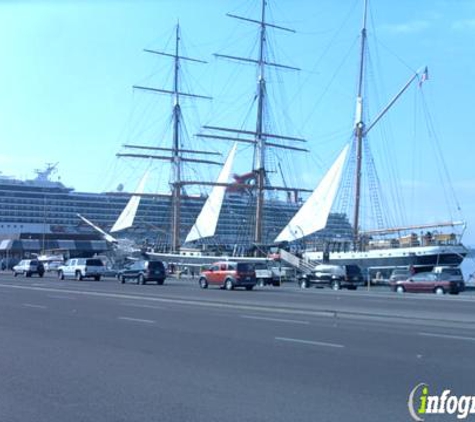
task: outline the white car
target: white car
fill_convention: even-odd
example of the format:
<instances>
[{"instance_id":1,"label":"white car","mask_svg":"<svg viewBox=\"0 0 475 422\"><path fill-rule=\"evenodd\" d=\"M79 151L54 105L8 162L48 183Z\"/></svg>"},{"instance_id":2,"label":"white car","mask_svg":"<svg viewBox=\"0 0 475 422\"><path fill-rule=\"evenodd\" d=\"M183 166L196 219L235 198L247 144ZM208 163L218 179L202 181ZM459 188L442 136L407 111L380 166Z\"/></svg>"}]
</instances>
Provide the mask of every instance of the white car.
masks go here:
<instances>
[{"instance_id":1,"label":"white car","mask_svg":"<svg viewBox=\"0 0 475 422\"><path fill-rule=\"evenodd\" d=\"M13 272L15 277L20 274L22 274L26 277L31 277L31 275L36 274L40 277L43 277L44 273L44 267L42 263L35 259L29 260L31 259L23 259L18 264L13 267Z\"/></svg>"},{"instance_id":2,"label":"white car","mask_svg":"<svg viewBox=\"0 0 475 422\"><path fill-rule=\"evenodd\" d=\"M68 260L65 264L58 267L58 278L63 280L67 277L75 278L77 280L81 280L85 278L94 278L97 282L105 275L106 269L103 263L100 259L96 258L74 258Z\"/></svg>"},{"instance_id":3,"label":"white car","mask_svg":"<svg viewBox=\"0 0 475 422\"><path fill-rule=\"evenodd\" d=\"M48 261L44 262L44 267L46 272L53 272L58 270L60 266L64 265L64 261L55 260L53 261Z\"/></svg>"}]
</instances>

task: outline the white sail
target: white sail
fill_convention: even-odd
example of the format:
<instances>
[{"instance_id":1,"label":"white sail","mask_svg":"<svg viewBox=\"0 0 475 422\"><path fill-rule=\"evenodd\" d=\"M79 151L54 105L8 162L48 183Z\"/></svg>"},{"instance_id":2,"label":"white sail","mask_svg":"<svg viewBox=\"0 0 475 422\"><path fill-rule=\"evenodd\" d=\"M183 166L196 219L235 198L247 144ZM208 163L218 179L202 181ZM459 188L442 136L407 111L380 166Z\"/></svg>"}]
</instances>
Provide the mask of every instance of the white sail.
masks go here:
<instances>
[{"instance_id":1,"label":"white sail","mask_svg":"<svg viewBox=\"0 0 475 422\"><path fill-rule=\"evenodd\" d=\"M213 236L215 233L225 193L226 186L214 186L201 211L194 225L186 237L185 243L204 238ZM235 154L237 147L237 143L235 143L228 156L218 178L217 183L227 183L231 172Z\"/></svg>"},{"instance_id":2,"label":"white sail","mask_svg":"<svg viewBox=\"0 0 475 422\"><path fill-rule=\"evenodd\" d=\"M95 224L77 212L77 216L87 224L93 228L97 231L102 234L103 238L108 242L116 244L117 242L118 244L118 239L115 238Z\"/></svg>"},{"instance_id":3,"label":"white sail","mask_svg":"<svg viewBox=\"0 0 475 422\"><path fill-rule=\"evenodd\" d=\"M342 151L337 159L316 188L311 195L288 224L276 238L274 242L292 241L306 236L325 228L340 182L343 168L349 148L349 143Z\"/></svg>"},{"instance_id":4,"label":"white sail","mask_svg":"<svg viewBox=\"0 0 475 422\"><path fill-rule=\"evenodd\" d=\"M137 195L133 195L129 200L126 206L123 210L119 217L114 224L110 231L115 232L128 228L132 226L137 212L141 197L139 194L143 194L145 184L149 174L148 170L143 176L135 192Z\"/></svg>"}]
</instances>

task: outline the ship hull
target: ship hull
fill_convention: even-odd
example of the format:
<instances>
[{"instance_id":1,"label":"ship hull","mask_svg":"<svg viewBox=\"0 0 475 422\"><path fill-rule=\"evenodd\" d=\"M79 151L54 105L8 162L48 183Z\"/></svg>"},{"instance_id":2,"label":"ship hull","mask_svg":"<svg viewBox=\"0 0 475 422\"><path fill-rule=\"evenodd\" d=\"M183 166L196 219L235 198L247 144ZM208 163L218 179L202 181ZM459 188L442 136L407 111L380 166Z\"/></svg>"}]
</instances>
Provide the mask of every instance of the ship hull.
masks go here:
<instances>
[{"instance_id":1,"label":"ship hull","mask_svg":"<svg viewBox=\"0 0 475 422\"><path fill-rule=\"evenodd\" d=\"M406 248L395 248L380 250L374 250L362 252L330 252L328 258L330 264L341 265L355 264L367 270L372 278L379 272L380 276L387 279L393 269L399 267L413 267L417 272L424 271L430 271L435 265L459 266L463 261L468 252L466 248L462 245L445 245L443 246L426 246ZM324 252L304 252L304 259L314 262L323 262L324 258Z\"/></svg>"}]
</instances>

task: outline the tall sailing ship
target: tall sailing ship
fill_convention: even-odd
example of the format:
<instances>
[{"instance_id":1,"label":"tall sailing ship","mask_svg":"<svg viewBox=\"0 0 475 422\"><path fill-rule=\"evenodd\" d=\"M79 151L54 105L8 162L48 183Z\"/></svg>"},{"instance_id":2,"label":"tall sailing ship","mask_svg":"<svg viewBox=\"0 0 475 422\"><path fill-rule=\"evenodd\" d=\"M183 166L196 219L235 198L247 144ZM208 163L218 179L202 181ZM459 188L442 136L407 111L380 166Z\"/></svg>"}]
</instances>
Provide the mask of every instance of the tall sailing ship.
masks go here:
<instances>
[{"instance_id":1,"label":"tall sailing ship","mask_svg":"<svg viewBox=\"0 0 475 422\"><path fill-rule=\"evenodd\" d=\"M428 77L427 68L415 73L398 93L375 119L368 124L365 120L364 96L365 62L367 43L367 31L366 27L368 4L365 0L363 26L361 32L361 43L354 134L350 143L346 145L320 183L307 200L273 240L274 245L289 246L301 251L307 261L341 264L356 264L369 269L372 277L378 273L383 277L387 276L394 267L412 267L417 271L428 270L437 265L457 266L462 262L467 252L456 232L459 227L465 227L463 222L428 223L388 228L383 227L382 211L377 191L368 195L373 202L372 206L378 209L377 228L363 230L362 199L364 153L370 155L367 135L392 107L403 93L415 82L423 83ZM253 59L224 55L216 56L236 61L253 62L258 68L256 121L255 130L244 130L213 126L204 126L211 134L200 134L205 138L242 142L253 145L254 149L253 168L248 177L249 198L254 206L255 219L247 224L254 229L253 245L258 246L263 242L263 223L265 215L265 190L296 190L272 186L269 182L266 158L271 148L280 148L303 152L307 151L294 144L305 141L300 138L272 134L266 126L267 105L266 72L267 67L294 69L280 64L270 62L266 55L266 31L270 28L288 31L290 30L265 21L267 1L262 0L261 18L257 20L233 15L231 17L258 25L260 31L258 57ZM196 222L187 236L187 241L196 241L214 235L222 204L230 194L225 182L230 173L230 164L228 159L218 180L220 185L213 189ZM336 211L335 203L353 204L353 218L350 224L348 209ZM339 221L339 230L335 230L335 220ZM236 144L230 155L230 160L235 154ZM288 144L278 144L278 140L286 140ZM354 175L353 181L348 178L349 172Z\"/></svg>"},{"instance_id":2,"label":"tall sailing ship","mask_svg":"<svg viewBox=\"0 0 475 422\"><path fill-rule=\"evenodd\" d=\"M209 251L215 250L224 255L242 256L252 254L263 254L266 246L272 243L274 237L301 205L301 193L311 190L287 186L277 154L273 156L274 166L269 169L269 156L276 150L291 152L308 152L302 145L306 139L273 133L268 122L269 108L267 86L267 76L269 69L299 70L293 67L273 62L268 55L267 34L269 29L290 32L294 31L266 21L267 2L262 0L259 20L235 15L227 15L258 27L259 33L257 57L253 58L216 54L218 58L256 65L258 73L254 127L241 129L211 125L205 125L197 137L210 143L229 142L233 144L217 181L213 182L186 178L184 168L188 164L218 164L208 159L190 158L190 154L216 155L216 152L192 149L185 144L181 128L184 120L180 105L182 100L210 98L181 91L181 65L183 61L202 62L180 55L180 26L176 27L174 53L146 50L147 52L170 58L174 61L173 86L171 90L138 86L134 87L142 91L171 95L174 99L171 122L172 126L171 146L149 146L127 143L124 148L141 150L137 152L116 154L120 157L151 160L164 160L171 163L171 218L167 224L160 224L159 231L173 234L167 248L152 248L168 259L163 253L175 254L185 247ZM206 201L193 225L183 218L191 202L196 202L197 198L187 194L187 186L212 186L211 194L197 199ZM329 225L316 238L323 236L347 236L351 231L351 226L343 214L334 214L329 217ZM253 153L251 170L245 174L232 176L233 160L242 159L237 145L251 146ZM276 173L278 168L285 185L281 186L271 182L271 174ZM167 151L170 155L155 155L154 151ZM282 199L278 193L285 193L286 199ZM151 151L144 154L143 150Z\"/></svg>"},{"instance_id":3,"label":"tall sailing ship","mask_svg":"<svg viewBox=\"0 0 475 422\"><path fill-rule=\"evenodd\" d=\"M303 253L304 258L309 261L339 264L356 264L369 269L372 277L379 273L380 277L388 277L394 267L412 267L416 271L430 270L436 265L458 266L467 254L467 250L461 243L461 235L455 234L460 228L465 229L465 222L455 221L417 224L397 227L384 227L383 211L375 181L379 179L376 174L368 140L368 134L386 114L409 87L416 82L422 87L422 83L429 78L427 67L414 73L403 87L371 122L366 121L365 98L365 79L366 64L368 0L364 0L363 24L361 31L360 59L356 103L356 112L352 137L306 202L277 236L275 242L294 242L300 239L304 240L325 228L330 214L339 204L345 215L349 215L349 208L353 205L352 236L345 239L337 238L327 238L323 245L317 248L310 244ZM373 217L369 221L378 224L376 228L364 229L362 192L363 186L364 164L368 165L373 174L367 176L366 184L371 190L367 196L371 206L375 209Z\"/></svg>"}]
</instances>

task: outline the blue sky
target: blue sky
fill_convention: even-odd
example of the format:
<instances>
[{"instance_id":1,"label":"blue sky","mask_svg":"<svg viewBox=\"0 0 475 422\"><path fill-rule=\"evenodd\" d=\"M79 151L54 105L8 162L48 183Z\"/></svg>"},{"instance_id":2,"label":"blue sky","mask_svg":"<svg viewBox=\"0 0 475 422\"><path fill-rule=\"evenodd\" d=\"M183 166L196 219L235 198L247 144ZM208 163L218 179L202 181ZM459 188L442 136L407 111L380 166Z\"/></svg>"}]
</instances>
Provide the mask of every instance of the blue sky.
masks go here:
<instances>
[{"instance_id":1,"label":"blue sky","mask_svg":"<svg viewBox=\"0 0 475 422\"><path fill-rule=\"evenodd\" d=\"M215 52L245 56L255 52L256 33L253 26L225 17L228 12L258 18L259 6L255 0L168 0L26 1L0 1L0 39L2 63L0 68L0 169L3 174L31 179L34 170L49 162L59 162L58 169L62 182L81 191L113 190L120 183L132 191L140 176L140 166L114 157L124 142L165 144L170 133L158 128L169 120L170 102L164 97L134 92L131 86L137 83L166 88L170 83L170 62L144 53L143 48L171 51L174 25L180 21L186 54L209 61L207 65L186 66L187 86L196 93L213 96L213 101L184 104L184 113L193 112L186 125L190 134L198 133L200 124L253 127L248 105L255 90L255 73L252 67L239 67L213 58ZM384 120L382 132L375 130L370 139L375 158L389 153L390 164L383 162L378 170L398 165L399 171L383 182L384 188L396 183L407 196L404 205L407 220L420 222L463 218L469 223L465 242L475 244L474 160L472 152L475 85L475 1L431 0L408 1L371 0L368 27L370 39L370 66L367 80L375 99L367 101L371 118L418 68L429 65L430 78L420 91L416 83ZM358 54L358 36L362 14L362 0L271 0L270 16L278 24L295 28L297 34L271 33L276 60L303 69L299 72L285 72L281 77L269 75L269 91L281 99L281 111L275 111L272 119L281 133L306 137L311 155L297 159L281 158L293 166L286 182L313 187L349 138L352 130ZM442 164L436 154L442 155L450 175L451 189L440 180ZM155 187L165 191L168 178L165 167L157 164L160 179ZM415 123L428 112L433 125L429 134L425 135L426 123ZM461 213L449 203L453 192L457 198ZM215 168L203 170L203 178L214 177ZM223 144L219 148L224 154L231 145ZM386 141L379 140L383 132L389 134ZM416 194L416 187L422 187L422 194Z\"/></svg>"}]
</instances>

